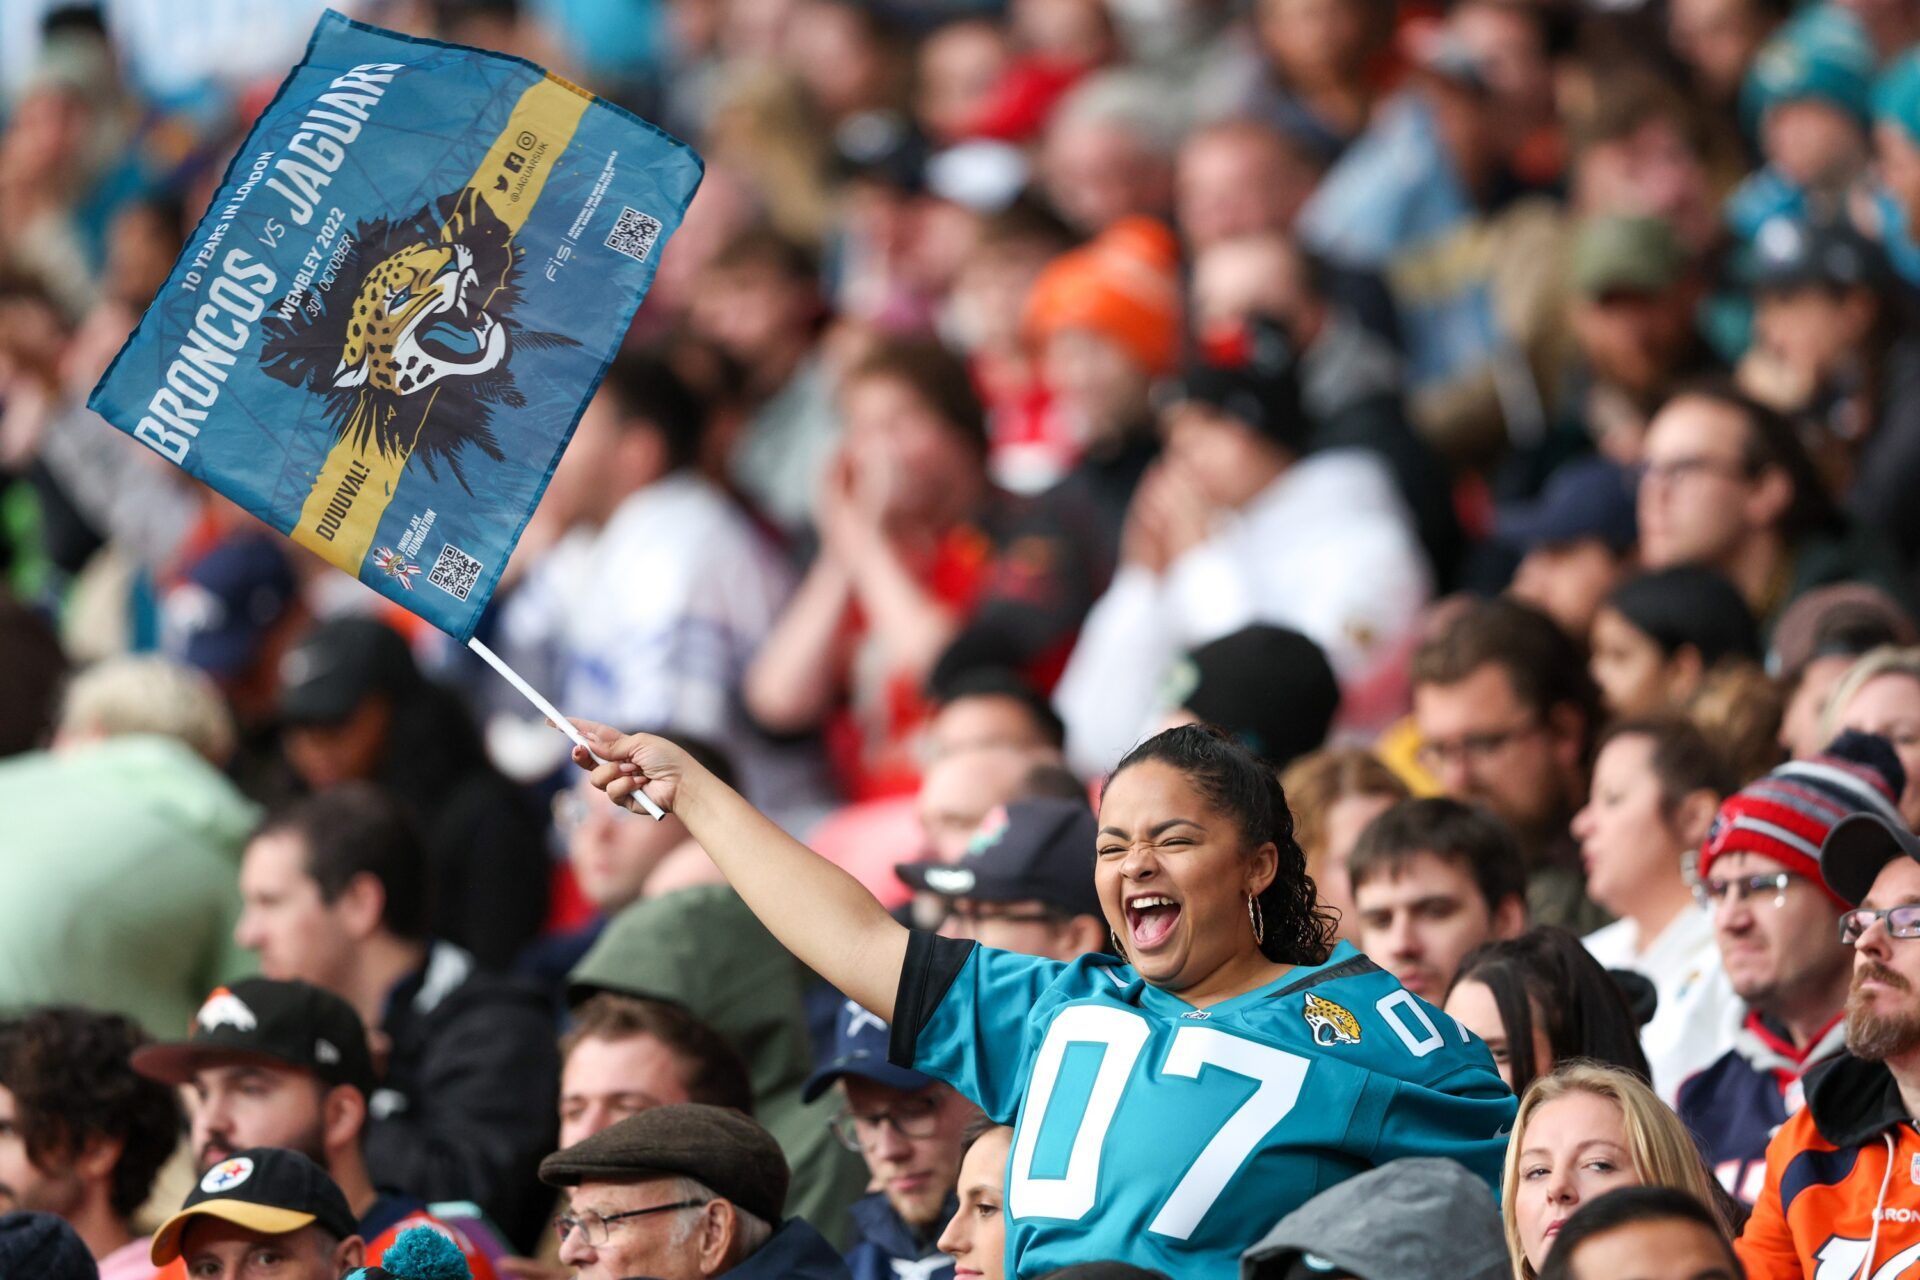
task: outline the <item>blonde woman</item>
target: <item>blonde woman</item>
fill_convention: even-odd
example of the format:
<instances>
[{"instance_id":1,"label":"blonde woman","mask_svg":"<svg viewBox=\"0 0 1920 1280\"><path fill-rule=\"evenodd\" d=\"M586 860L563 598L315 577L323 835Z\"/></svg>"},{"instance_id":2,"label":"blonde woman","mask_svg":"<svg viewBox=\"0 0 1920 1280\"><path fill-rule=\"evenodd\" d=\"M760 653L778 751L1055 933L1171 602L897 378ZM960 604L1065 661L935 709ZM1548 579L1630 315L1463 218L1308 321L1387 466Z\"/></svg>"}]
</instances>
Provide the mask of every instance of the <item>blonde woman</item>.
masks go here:
<instances>
[{"instance_id":1,"label":"blonde woman","mask_svg":"<svg viewBox=\"0 0 1920 1280\"><path fill-rule=\"evenodd\" d=\"M1842 676L1829 698L1821 724L1821 742L1830 742L1841 730L1852 729L1888 738L1907 773L1906 786L1899 800L1899 810L1910 829L1920 828L1920 647L1881 646L1866 653Z\"/></svg>"},{"instance_id":2,"label":"blonde woman","mask_svg":"<svg viewBox=\"0 0 1920 1280\"><path fill-rule=\"evenodd\" d=\"M1723 1207L1723 1201L1692 1140L1677 1116L1634 1073L1577 1059L1534 1081L1521 1099L1504 1168L1502 1211L1515 1280L1535 1280L1564 1223L1583 1203L1619 1186L1666 1186L1685 1191L1715 1211L1730 1235L1738 1233Z\"/></svg>"}]
</instances>

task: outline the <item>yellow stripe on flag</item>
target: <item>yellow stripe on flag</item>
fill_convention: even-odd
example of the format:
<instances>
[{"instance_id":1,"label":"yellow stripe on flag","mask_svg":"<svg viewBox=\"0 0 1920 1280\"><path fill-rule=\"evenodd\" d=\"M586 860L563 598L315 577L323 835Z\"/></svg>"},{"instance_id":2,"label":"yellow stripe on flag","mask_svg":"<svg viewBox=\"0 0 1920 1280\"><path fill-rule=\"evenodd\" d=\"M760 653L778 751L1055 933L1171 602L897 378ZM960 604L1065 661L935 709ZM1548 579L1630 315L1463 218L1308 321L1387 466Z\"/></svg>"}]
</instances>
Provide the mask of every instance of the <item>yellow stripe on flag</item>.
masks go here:
<instances>
[{"instance_id":1,"label":"yellow stripe on flag","mask_svg":"<svg viewBox=\"0 0 1920 1280\"><path fill-rule=\"evenodd\" d=\"M354 422L333 447L304 502L292 539L348 573L357 575L370 550L380 522L397 489L412 451L383 455L373 431L356 431ZM566 150L593 97L558 77L546 76L523 93L466 187L479 195L514 235L523 227L558 157ZM432 410L433 392L421 404L420 424ZM357 436L365 440L365 447L354 444Z\"/></svg>"}]
</instances>

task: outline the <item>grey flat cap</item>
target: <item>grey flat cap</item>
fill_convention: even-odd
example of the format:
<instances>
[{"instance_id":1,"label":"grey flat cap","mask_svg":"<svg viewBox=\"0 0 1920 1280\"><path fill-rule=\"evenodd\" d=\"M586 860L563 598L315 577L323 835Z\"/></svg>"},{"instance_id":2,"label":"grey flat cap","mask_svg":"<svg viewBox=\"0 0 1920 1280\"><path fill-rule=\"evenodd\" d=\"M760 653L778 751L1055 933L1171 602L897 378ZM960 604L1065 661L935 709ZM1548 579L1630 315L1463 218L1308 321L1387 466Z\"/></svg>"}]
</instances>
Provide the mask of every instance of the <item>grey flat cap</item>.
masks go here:
<instances>
[{"instance_id":1,"label":"grey flat cap","mask_svg":"<svg viewBox=\"0 0 1920 1280\"><path fill-rule=\"evenodd\" d=\"M727 1108L692 1103L655 1107L627 1118L574 1145L545 1158L539 1169L541 1180L560 1188L586 1182L627 1182L659 1177L686 1176L704 1184L738 1207L772 1224L781 1221L791 1174L778 1143L762 1126L739 1112Z\"/></svg>"}]
</instances>

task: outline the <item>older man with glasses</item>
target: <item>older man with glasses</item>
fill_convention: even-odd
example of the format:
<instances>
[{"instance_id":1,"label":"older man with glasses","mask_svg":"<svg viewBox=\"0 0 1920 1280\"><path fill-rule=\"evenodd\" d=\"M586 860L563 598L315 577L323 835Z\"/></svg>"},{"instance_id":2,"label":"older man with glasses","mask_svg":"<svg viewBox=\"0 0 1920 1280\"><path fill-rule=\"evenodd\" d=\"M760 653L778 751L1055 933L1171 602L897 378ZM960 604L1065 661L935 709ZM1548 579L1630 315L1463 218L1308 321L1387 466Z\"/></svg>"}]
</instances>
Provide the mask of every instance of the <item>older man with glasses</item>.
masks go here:
<instances>
[{"instance_id":1,"label":"older man with glasses","mask_svg":"<svg viewBox=\"0 0 1920 1280\"><path fill-rule=\"evenodd\" d=\"M1845 1003L1845 1050L1808 1080L1806 1107L1785 1123L1769 1145L1765 1187L1737 1248L1751 1280L1786 1280L1790 1277L1864 1276L1879 1280L1911 1275L1920 1256L1920 1024L1920 842L1888 805L1874 805L1835 824L1820 848L1819 869L1829 892L1843 905L1836 938L1852 950L1851 980Z\"/></svg>"},{"instance_id":2,"label":"older man with glasses","mask_svg":"<svg viewBox=\"0 0 1920 1280\"><path fill-rule=\"evenodd\" d=\"M1680 1087L1675 1108L1700 1141L1723 1186L1746 1204L1754 1204L1764 1189L1769 1139L1804 1104L1803 1078L1812 1068L1841 1054L1846 1037L1842 1018L1855 958L1836 925L1847 904L1822 879L1817 854L1829 831L1855 814L1875 814L1897 823L1895 804L1905 778L1890 744L1878 737L1848 731L1819 756L1781 766L1724 800L1699 854L1694 883L1695 898L1710 913L1725 973L1746 1011L1731 1049Z\"/></svg>"},{"instance_id":3,"label":"older man with glasses","mask_svg":"<svg viewBox=\"0 0 1920 1280\"><path fill-rule=\"evenodd\" d=\"M845 1104L832 1123L841 1144L863 1156L877 1190L849 1210L860 1238L845 1258L855 1280L952 1280L955 1264L935 1243L956 1208L955 1190L966 1129L981 1113L947 1084L888 1062L889 1029L886 1023L849 999L843 1007L836 1028L835 1055L808 1080L802 1095L809 1103L837 1085Z\"/></svg>"},{"instance_id":4,"label":"older man with glasses","mask_svg":"<svg viewBox=\"0 0 1920 1280\"><path fill-rule=\"evenodd\" d=\"M561 1241L560 1262L575 1269L576 1280L700 1280L724 1274L739 1280L849 1280L849 1271L827 1242L801 1219L782 1219L791 1174L777 1142L752 1119L726 1108L690 1103L658 1107L627 1118L544 1160L539 1176L551 1185L568 1189L568 1207L555 1223Z\"/></svg>"}]
</instances>

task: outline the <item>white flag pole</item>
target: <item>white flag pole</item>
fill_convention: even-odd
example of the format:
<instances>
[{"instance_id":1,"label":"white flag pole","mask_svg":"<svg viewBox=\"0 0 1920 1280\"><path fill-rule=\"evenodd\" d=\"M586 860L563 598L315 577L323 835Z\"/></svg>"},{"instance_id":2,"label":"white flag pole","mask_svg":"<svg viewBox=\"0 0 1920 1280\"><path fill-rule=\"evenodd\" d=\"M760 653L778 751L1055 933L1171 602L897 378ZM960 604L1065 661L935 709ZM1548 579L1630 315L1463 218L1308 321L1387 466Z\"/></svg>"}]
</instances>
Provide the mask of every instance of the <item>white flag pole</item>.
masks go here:
<instances>
[{"instance_id":1,"label":"white flag pole","mask_svg":"<svg viewBox=\"0 0 1920 1280\"><path fill-rule=\"evenodd\" d=\"M488 647L477 639L469 639L468 646L512 685L577 745L586 750L593 759L601 763L609 763L598 755L583 734L550 702ZM655 820L665 818L665 813L643 790L636 788L632 795Z\"/></svg>"}]
</instances>

